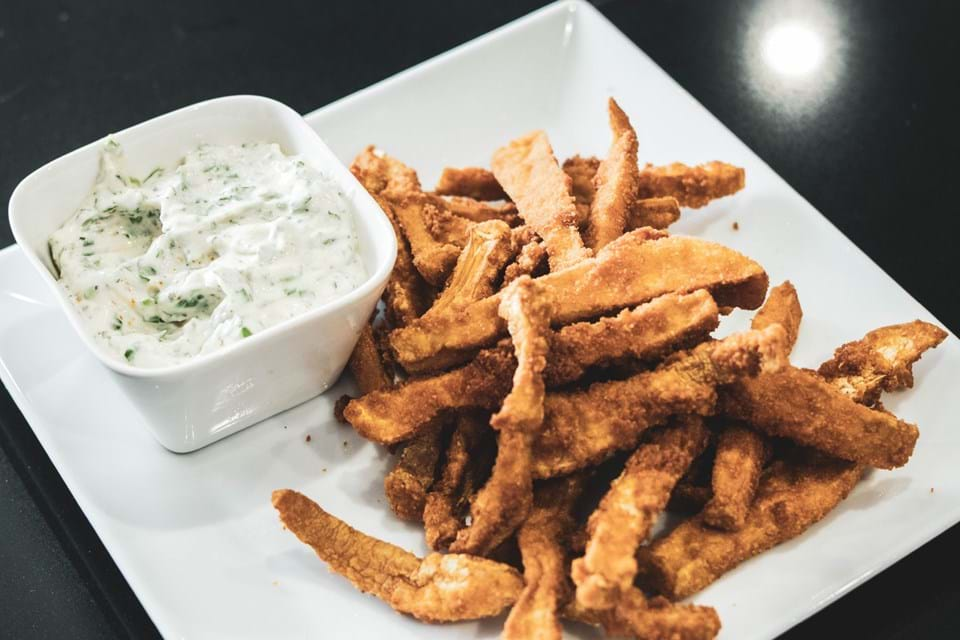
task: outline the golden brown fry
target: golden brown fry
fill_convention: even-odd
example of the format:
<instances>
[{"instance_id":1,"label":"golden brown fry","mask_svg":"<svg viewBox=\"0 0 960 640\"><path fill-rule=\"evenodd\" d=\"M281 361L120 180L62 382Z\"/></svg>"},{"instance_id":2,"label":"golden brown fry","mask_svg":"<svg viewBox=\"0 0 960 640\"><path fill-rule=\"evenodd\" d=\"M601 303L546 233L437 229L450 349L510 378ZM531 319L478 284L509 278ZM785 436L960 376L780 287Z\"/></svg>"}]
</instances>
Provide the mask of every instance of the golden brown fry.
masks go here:
<instances>
[{"instance_id":1,"label":"golden brown fry","mask_svg":"<svg viewBox=\"0 0 960 640\"><path fill-rule=\"evenodd\" d=\"M652 240L649 229L639 229L621 237L601 250L597 257L560 272L552 273L537 279L555 310L554 324L560 325L636 305L670 292L687 293L701 288L710 291L718 305L757 308L764 297L768 280L761 266L742 255L718 244L686 237L664 237ZM390 341L400 363L410 372L425 372L467 360L477 348L493 344L505 331L505 324L496 314L500 296L495 295L459 310L453 310L416 322L391 334Z\"/></svg>"},{"instance_id":2,"label":"golden brown fry","mask_svg":"<svg viewBox=\"0 0 960 640\"><path fill-rule=\"evenodd\" d=\"M683 599L702 589L741 562L796 536L821 519L843 500L860 479L864 467L856 463L821 457L803 461L776 461L762 478L754 503L742 528L734 532L716 530L706 526L701 515L683 522L668 535L641 549L639 556L641 586L652 589L672 599Z\"/></svg>"},{"instance_id":3,"label":"golden brown fry","mask_svg":"<svg viewBox=\"0 0 960 640\"><path fill-rule=\"evenodd\" d=\"M503 284L504 288L518 278L525 275L535 277L538 271L545 265L547 257L546 249L542 241L535 238L523 243L520 248L515 261L507 266L504 275Z\"/></svg>"},{"instance_id":4,"label":"golden brown fry","mask_svg":"<svg viewBox=\"0 0 960 640\"><path fill-rule=\"evenodd\" d=\"M517 536L524 569L524 589L507 618L502 636L503 640L524 640L528 638L539 638L545 640L559 640L563 635L558 613L561 603L567 599L566 552L567 538L574 525L572 508L582 492L583 479L579 474L542 483L536 488L534 509L520 528Z\"/></svg>"},{"instance_id":5,"label":"golden brown fry","mask_svg":"<svg viewBox=\"0 0 960 640\"><path fill-rule=\"evenodd\" d=\"M440 195L461 196L483 201L506 200L507 196L494 174L486 169L474 167L460 168L445 167L435 188L435 192Z\"/></svg>"},{"instance_id":6,"label":"golden brown fry","mask_svg":"<svg viewBox=\"0 0 960 640\"><path fill-rule=\"evenodd\" d=\"M571 472L605 459L615 451L635 447L645 429L663 423L671 415L684 414L711 415L717 399L716 385L728 383L741 376L754 375L761 370L774 371L782 365L783 329L773 325L762 332L751 331L729 337L723 340L701 344L693 350L676 354L654 371L637 374L625 380L597 383L584 391L553 393L546 397L544 427L534 446L534 478L547 478Z\"/></svg>"},{"instance_id":7,"label":"golden brown fry","mask_svg":"<svg viewBox=\"0 0 960 640\"><path fill-rule=\"evenodd\" d=\"M600 249L622 235L625 229L628 213L635 203L639 186L639 170L637 164L638 143L636 134L628 118L612 97L608 102L610 128L613 134L613 141L607 158L599 165L595 178L596 189L591 204L585 239L587 246L594 250Z\"/></svg>"},{"instance_id":8,"label":"golden brown fry","mask_svg":"<svg viewBox=\"0 0 960 640\"><path fill-rule=\"evenodd\" d=\"M365 394L374 391L389 388L393 381L384 367L382 358L375 339L372 326L368 323L362 330L360 336L348 362L348 366L356 381L361 394Z\"/></svg>"},{"instance_id":9,"label":"golden brown fry","mask_svg":"<svg viewBox=\"0 0 960 640\"><path fill-rule=\"evenodd\" d=\"M571 575L577 586L576 597L580 604L590 609L611 609L632 586L637 570L635 555L640 545L646 540L654 523L667 504L674 486L707 444L710 433L699 416L683 416L675 419L671 424L656 432L630 456L622 473L613 483L588 522L589 539L584 556L573 561Z\"/></svg>"},{"instance_id":10,"label":"golden brown fry","mask_svg":"<svg viewBox=\"0 0 960 640\"><path fill-rule=\"evenodd\" d=\"M588 157L584 158L577 155L564 161L562 169L571 180L571 191L574 198L578 214L578 226L585 226L589 217L590 207L596 191L594 180L601 162L595 157Z\"/></svg>"},{"instance_id":11,"label":"golden brown fry","mask_svg":"<svg viewBox=\"0 0 960 640\"><path fill-rule=\"evenodd\" d=\"M451 547L452 551L486 555L514 532L527 516L532 505L533 489L530 467L532 442L543 423L545 387L542 376L549 345L547 338L549 332L551 310L549 302L533 279L526 277L515 282L502 294L499 313L506 320L513 342L517 365L513 377L513 386L499 410L491 419L491 425L499 431L497 459L491 476L471 506L471 525L460 531Z\"/></svg>"},{"instance_id":12,"label":"golden brown fry","mask_svg":"<svg viewBox=\"0 0 960 640\"><path fill-rule=\"evenodd\" d=\"M674 604L661 597L647 599L640 590L632 586L620 597L615 607L605 610L586 609L574 598L563 611L564 618L596 626L601 626L607 635L640 640L669 639L674 640L710 640L716 637L721 627L719 616L713 608L701 606Z\"/></svg>"},{"instance_id":13,"label":"golden brown fry","mask_svg":"<svg viewBox=\"0 0 960 640\"><path fill-rule=\"evenodd\" d=\"M439 425L434 425L419 434L403 446L397 457L397 463L384 479L385 494L392 510L400 519L416 522L421 521L427 493L434 481L437 464L442 448L442 430Z\"/></svg>"},{"instance_id":14,"label":"golden brown fry","mask_svg":"<svg viewBox=\"0 0 960 640\"><path fill-rule=\"evenodd\" d=\"M689 294L668 294L612 318L605 318L593 323L578 323L564 327L550 338L550 355L544 374L548 386L559 386L575 381L590 367L630 358L642 361L654 360L677 348L689 346L704 337L717 326L719 310L707 291L699 290ZM427 378L415 378L397 388L367 395L350 403L345 412L347 420L365 437L381 443L395 443L412 437L419 429L444 411L472 407L495 409L509 390L509 375L516 362L506 349L498 347L482 351L475 360L459 369Z\"/></svg>"},{"instance_id":15,"label":"golden brown fry","mask_svg":"<svg viewBox=\"0 0 960 640\"><path fill-rule=\"evenodd\" d=\"M514 227L519 221L516 205L511 202L507 202L500 204L495 204L467 197L451 196L444 199L446 206L453 214L474 222L483 222L489 220L501 220Z\"/></svg>"},{"instance_id":16,"label":"golden brown fry","mask_svg":"<svg viewBox=\"0 0 960 640\"><path fill-rule=\"evenodd\" d=\"M634 201L628 211L625 229L630 230L647 226L657 229L665 229L678 220L681 214L679 202L672 196L665 197L643 198Z\"/></svg>"},{"instance_id":17,"label":"golden brown fry","mask_svg":"<svg viewBox=\"0 0 960 640\"><path fill-rule=\"evenodd\" d=\"M892 391L913 386L912 366L926 350L935 347L946 338L947 332L934 325L917 320L913 322L883 327L870 332L861 340L845 344L837 349L832 359L822 364L818 372L854 401L869 405L875 404L879 399L881 391Z\"/></svg>"},{"instance_id":18,"label":"golden brown fry","mask_svg":"<svg viewBox=\"0 0 960 640\"><path fill-rule=\"evenodd\" d=\"M766 437L742 425L731 423L723 426L718 439L712 479L712 497L705 507L703 513L704 522L711 526L733 532L743 526L758 486L763 468L770 452Z\"/></svg>"},{"instance_id":19,"label":"golden brown fry","mask_svg":"<svg viewBox=\"0 0 960 640\"><path fill-rule=\"evenodd\" d=\"M523 586L522 578L512 567L490 560L463 555L442 555L433 553L422 559L396 546L363 534L325 511L310 499L295 491L286 489L273 491L272 502L285 526L304 543L309 545L332 570L344 576L360 590L375 595L396 610L428 622L449 622L495 616L515 601Z\"/></svg>"},{"instance_id":20,"label":"golden brown fry","mask_svg":"<svg viewBox=\"0 0 960 640\"><path fill-rule=\"evenodd\" d=\"M475 484L484 461L484 437L491 431L489 427L489 413L467 412L457 418L444 463L438 479L426 497L423 513L423 520L426 540L429 547L435 550L447 549L455 538L458 531L464 526L463 515L468 499L476 488Z\"/></svg>"},{"instance_id":21,"label":"golden brown fry","mask_svg":"<svg viewBox=\"0 0 960 640\"><path fill-rule=\"evenodd\" d=\"M704 520L708 525L727 530L736 530L743 525L757 488L762 470L770 454L770 445L766 436L739 424L733 423L724 426L718 439L712 477L712 497L704 510ZM786 354L792 349L796 341L802 316L802 312L795 287L788 281L771 289L765 302L752 321L752 328L758 330L777 324L784 328L787 337Z\"/></svg>"},{"instance_id":22,"label":"golden brown fry","mask_svg":"<svg viewBox=\"0 0 960 640\"><path fill-rule=\"evenodd\" d=\"M679 163L662 166L647 165L640 173L639 197L644 198L671 196L676 198L682 207L702 208L712 200L733 194L744 188L745 182L745 173L743 169L726 163L715 161L692 167Z\"/></svg>"},{"instance_id":23,"label":"golden brown fry","mask_svg":"<svg viewBox=\"0 0 960 640\"><path fill-rule=\"evenodd\" d=\"M544 240L548 254L551 271L557 271L573 265L592 255L584 246L577 227L577 212L573 198L569 192L568 179L558 165L547 137L543 131L537 131L514 140L494 153L491 165L495 176L506 192L517 205L519 214Z\"/></svg>"},{"instance_id":24,"label":"golden brown fry","mask_svg":"<svg viewBox=\"0 0 960 640\"><path fill-rule=\"evenodd\" d=\"M502 221L493 220L476 224L469 232L466 244L460 254L446 287L437 298L433 306L427 313L431 314L436 313L449 306L461 306L488 297L495 292L495 285L505 265L514 256L514 251L510 228Z\"/></svg>"},{"instance_id":25,"label":"golden brown fry","mask_svg":"<svg viewBox=\"0 0 960 640\"><path fill-rule=\"evenodd\" d=\"M796 290L788 280L775 287L771 288L764 304L754 317L751 325L753 329L762 329L773 324L780 324L785 330L787 334L787 349L789 354L796 342L802 317L802 311Z\"/></svg>"},{"instance_id":26,"label":"golden brown fry","mask_svg":"<svg viewBox=\"0 0 960 640\"><path fill-rule=\"evenodd\" d=\"M409 246L387 196L419 190L420 186L415 172L398 161L370 146L358 155L351 167L351 171L374 198L392 223L397 241L397 257L384 293L387 317L394 327L404 326L422 314L429 306L434 293L415 268Z\"/></svg>"},{"instance_id":27,"label":"golden brown fry","mask_svg":"<svg viewBox=\"0 0 960 640\"><path fill-rule=\"evenodd\" d=\"M455 244L439 241L433 236L428 219L432 217L437 209L436 204L432 202L426 194L414 192L394 197L391 201L394 212L408 242L413 258L413 264L427 282L438 287L443 285L456 263L460 250Z\"/></svg>"},{"instance_id":28,"label":"golden brown fry","mask_svg":"<svg viewBox=\"0 0 960 640\"><path fill-rule=\"evenodd\" d=\"M857 404L831 384L813 372L786 366L779 371L752 379L741 379L726 388L719 404L720 410L729 417L740 420L769 435L784 437L841 458L887 469L903 466L909 460L918 436L917 427L886 413Z\"/></svg>"}]
</instances>

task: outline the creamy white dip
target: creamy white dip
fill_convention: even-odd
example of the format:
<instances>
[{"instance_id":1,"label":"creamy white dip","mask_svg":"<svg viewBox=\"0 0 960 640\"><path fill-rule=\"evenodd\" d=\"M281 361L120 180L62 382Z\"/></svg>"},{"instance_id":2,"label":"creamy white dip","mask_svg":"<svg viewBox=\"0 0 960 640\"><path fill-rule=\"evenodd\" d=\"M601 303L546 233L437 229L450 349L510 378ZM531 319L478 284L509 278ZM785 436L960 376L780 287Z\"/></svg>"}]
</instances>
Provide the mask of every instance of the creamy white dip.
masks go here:
<instances>
[{"instance_id":1,"label":"creamy white dip","mask_svg":"<svg viewBox=\"0 0 960 640\"><path fill-rule=\"evenodd\" d=\"M157 168L140 178L125 171L121 146L109 139L103 149L99 174L91 194L71 218L49 238L50 251L63 287L68 291L92 336L118 358L135 366L150 368L171 365L217 350L349 292L362 283L367 275L361 260L351 207L333 182L298 157L284 155L277 144L203 145L188 154L176 168Z\"/></svg>"}]
</instances>

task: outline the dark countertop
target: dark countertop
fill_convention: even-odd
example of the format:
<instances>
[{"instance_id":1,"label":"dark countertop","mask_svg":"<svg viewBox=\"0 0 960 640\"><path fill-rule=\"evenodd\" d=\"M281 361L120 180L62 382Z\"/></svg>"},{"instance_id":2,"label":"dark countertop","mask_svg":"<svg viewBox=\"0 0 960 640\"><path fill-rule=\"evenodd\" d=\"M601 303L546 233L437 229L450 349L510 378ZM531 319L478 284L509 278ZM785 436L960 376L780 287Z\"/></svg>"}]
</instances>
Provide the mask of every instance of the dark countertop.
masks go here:
<instances>
[{"instance_id":1,"label":"dark countertop","mask_svg":"<svg viewBox=\"0 0 960 640\"><path fill-rule=\"evenodd\" d=\"M597 3L613 22L955 333L960 329L960 297L950 275L956 260L954 210L958 163L954 154L960 140L957 70L959 4L943 2L849 2L766 0L706 3L695 0L618 0ZM269 95L305 113L529 12L539 2L405 3L170 2L156 3L4 0L0 5L0 201L32 169L103 134L202 99L238 92ZM153 637L155 630L6 393L0 389L0 637ZM960 588L955 578L955 550L960 544L960 527L955 527L790 632L785 637L955 638L960 630ZM782 82L763 69L763 33L783 22L799 21L819 33L825 46L822 65L804 82ZM0 247L13 243L6 216L0 216Z\"/></svg>"}]
</instances>

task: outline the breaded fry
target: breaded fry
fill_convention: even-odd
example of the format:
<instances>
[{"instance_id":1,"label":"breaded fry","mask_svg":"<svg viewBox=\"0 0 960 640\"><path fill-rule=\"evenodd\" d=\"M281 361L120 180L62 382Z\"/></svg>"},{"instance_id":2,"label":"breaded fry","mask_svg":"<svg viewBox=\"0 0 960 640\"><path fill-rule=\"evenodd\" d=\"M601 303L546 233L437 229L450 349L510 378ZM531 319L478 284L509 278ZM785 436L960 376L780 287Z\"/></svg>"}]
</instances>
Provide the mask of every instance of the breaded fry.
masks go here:
<instances>
[{"instance_id":1,"label":"breaded fry","mask_svg":"<svg viewBox=\"0 0 960 640\"><path fill-rule=\"evenodd\" d=\"M821 457L804 461L776 461L762 478L754 503L742 528L733 532L717 530L706 526L701 515L683 522L668 535L641 549L639 556L641 586L652 589L672 599L682 599L694 594L740 563L800 534L823 517L845 498L861 477L864 467L856 463Z\"/></svg>"},{"instance_id":2,"label":"breaded fry","mask_svg":"<svg viewBox=\"0 0 960 640\"><path fill-rule=\"evenodd\" d=\"M703 510L703 520L708 525L733 532L743 526L758 486L763 468L770 451L766 437L737 423L724 424L720 432L713 469L712 486L712 497Z\"/></svg>"},{"instance_id":3,"label":"breaded fry","mask_svg":"<svg viewBox=\"0 0 960 640\"><path fill-rule=\"evenodd\" d=\"M578 226L584 226L589 218L590 206L593 201L596 190L594 182L600 163L599 159L595 157L588 157L584 158L577 155L564 161L562 168L571 181L571 191L574 198L578 214Z\"/></svg>"},{"instance_id":4,"label":"breaded fry","mask_svg":"<svg viewBox=\"0 0 960 640\"><path fill-rule=\"evenodd\" d=\"M912 366L926 350L935 347L946 338L947 332L934 325L917 320L913 322L883 327L870 332L861 340L844 344L836 350L833 358L821 365L818 373L836 386L853 401L872 406L879 400L881 391L892 391L913 386Z\"/></svg>"},{"instance_id":5,"label":"breaded fry","mask_svg":"<svg viewBox=\"0 0 960 640\"><path fill-rule=\"evenodd\" d=\"M479 467L484 466L484 439L491 430L489 426L489 414L477 412L468 412L458 416L439 477L426 497L423 513L423 520L426 540L429 547L435 550L446 550L454 540L458 531L464 526L463 516L468 499L476 488L474 484L477 479Z\"/></svg>"},{"instance_id":6,"label":"breaded fry","mask_svg":"<svg viewBox=\"0 0 960 640\"><path fill-rule=\"evenodd\" d=\"M422 559L396 546L361 533L325 511L310 499L295 491L285 489L272 492L272 502L285 526L304 543L309 545L332 570L344 576L361 591L375 595L396 610L428 622L449 622L495 616L513 603L523 588L522 578L512 567L486 559L457 554L443 555L432 553Z\"/></svg>"},{"instance_id":7,"label":"breaded fry","mask_svg":"<svg viewBox=\"0 0 960 640\"><path fill-rule=\"evenodd\" d=\"M577 214L573 197L569 192L568 179L558 165L547 137L543 131L536 131L514 140L494 153L491 163L494 175L504 190L516 204L521 218L543 238L548 253L551 271L557 271L576 264L592 254L584 246L577 227Z\"/></svg>"},{"instance_id":8,"label":"breaded fry","mask_svg":"<svg viewBox=\"0 0 960 640\"><path fill-rule=\"evenodd\" d=\"M369 146L358 155L351 167L351 171L377 202L392 223L397 241L397 257L384 293L387 319L395 327L404 326L421 315L429 306L434 293L415 268L409 246L392 207L387 199L386 194L395 194L418 190L420 186L415 172L398 161L378 151L373 146Z\"/></svg>"},{"instance_id":9,"label":"breaded fry","mask_svg":"<svg viewBox=\"0 0 960 640\"><path fill-rule=\"evenodd\" d=\"M534 446L533 474L535 478L547 478L571 472L605 459L615 451L635 447L645 429L665 422L669 416L680 414L709 415L713 413L717 397L716 386L744 376L754 375L761 370L774 371L782 365L782 343L785 338L782 328L774 325L761 332L751 331L731 336L723 340L701 344L692 350L675 354L654 371L637 374L625 380L597 383L582 391L547 394L543 429Z\"/></svg>"},{"instance_id":10,"label":"breaded fry","mask_svg":"<svg viewBox=\"0 0 960 640\"><path fill-rule=\"evenodd\" d=\"M536 277L541 268L544 272L547 259L547 253L544 245L529 228L523 227L521 231L515 235L515 244L520 245L515 261L508 265L504 273L503 286L505 287L518 278L524 275ZM532 238L526 239L529 234Z\"/></svg>"},{"instance_id":11,"label":"breaded fry","mask_svg":"<svg viewBox=\"0 0 960 640\"><path fill-rule=\"evenodd\" d=\"M502 636L503 640L525 640L529 638L539 638L545 640L560 640L563 634L558 611L567 597L566 554L567 539L574 524L572 508L582 492L583 479L579 474L541 483L535 491L534 506L529 516L521 526L517 537L524 569L524 589L507 618Z\"/></svg>"},{"instance_id":12,"label":"breaded fry","mask_svg":"<svg viewBox=\"0 0 960 640\"><path fill-rule=\"evenodd\" d=\"M438 423L423 431L403 446L397 457L397 463L384 479L384 490L392 511L401 519L414 522L421 521L427 493L434 481L436 469L442 446L442 430Z\"/></svg>"},{"instance_id":13,"label":"breaded fry","mask_svg":"<svg viewBox=\"0 0 960 640\"><path fill-rule=\"evenodd\" d=\"M517 366L514 372L512 388L499 410L491 419L491 426L499 431L497 459L491 477L471 505L471 525L460 531L451 547L451 551L486 555L512 534L528 515L533 502L533 483L530 468L532 442L543 424L545 387L542 376L546 363L551 310L549 301L542 293L538 284L528 277L515 281L501 296L499 314L506 320L513 342Z\"/></svg>"},{"instance_id":14,"label":"breaded fry","mask_svg":"<svg viewBox=\"0 0 960 640\"><path fill-rule=\"evenodd\" d=\"M548 274L537 279L555 310L554 323L560 325L636 305L670 292L686 293L701 289L710 290L718 305L757 308L765 295L768 279L760 265L736 252L715 243L684 237L650 238L650 229L639 229L622 236L602 249L596 257L561 272ZM459 310L452 310L392 332L390 341L400 363L411 373L435 370L469 359L475 349L493 344L505 332L505 323L495 315L500 296L495 295Z\"/></svg>"},{"instance_id":15,"label":"breaded fry","mask_svg":"<svg viewBox=\"0 0 960 640\"><path fill-rule=\"evenodd\" d=\"M647 226L657 229L666 229L680 218L680 205L676 198L669 196L650 198L641 198L634 201L628 211L625 229L630 230Z\"/></svg>"},{"instance_id":16,"label":"breaded fry","mask_svg":"<svg viewBox=\"0 0 960 640\"><path fill-rule=\"evenodd\" d=\"M475 167L459 168L445 167L442 172L441 176L435 188L436 193L442 195L470 197L476 200L487 201L506 200L507 196L494 174L486 169Z\"/></svg>"},{"instance_id":17,"label":"breaded fry","mask_svg":"<svg viewBox=\"0 0 960 640\"><path fill-rule=\"evenodd\" d=\"M550 356L544 374L548 386L560 386L575 381L590 367L630 358L641 361L654 360L677 348L689 346L707 335L718 323L718 309L707 291L699 290L688 295L668 294L631 310L625 310L615 317L602 319L594 323L578 323L564 327L550 337ZM509 390L509 376L516 363L507 349L496 347L481 352L476 359L463 367L431 377L415 378L396 388L367 395L352 402L345 411L345 418L365 437L381 443L395 443L412 437L418 429L443 412L470 407L495 409Z\"/></svg>"},{"instance_id":18,"label":"breaded fry","mask_svg":"<svg viewBox=\"0 0 960 640\"><path fill-rule=\"evenodd\" d=\"M623 234L628 214L636 201L639 184L639 170L637 164L638 143L636 134L627 116L612 97L608 100L609 120L613 141L606 159L599 165L595 178L595 193L591 203L585 238L586 245L594 250L600 249Z\"/></svg>"},{"instance_id":19,"label":"breaded fry","mask_svg":"<svg viewBox=\"0 0 960 640\"><path fill-rule=\"evenodd\" d=\"M646 640L662 639L677 640L710 640L716 637L721 627L719 616L712 607L674 604L659 596L648 600L638 588L631 587L620 597L615 607L605 610L586 609L574 598L563 611L564 618L596 626L601 626L608 636Z\"/></svg>"},{"instance_id":20,"label":"breaded fry","mask_svg":"<svg viewBox=\"0 0 960 640\"><path fill-rule=\"evenodd\" d=\"M588 521L589 540L583 557L573 561L571 575L577 586L576 597L580 604L590 609L611 609L632 586L637 569L635 556L638 548L646 540L654 523L665 507L676 483L706 446L710 435L700 416L682 416L652 435L629 458L623 472L614 482Z\"/></svg>"},{"instance_id":21,"label":"breaded fry","mask_svg":"<svg viewBox=\"0 0 960 640\"><path fill-rule=\"evenodd\" d=\"M495 204L467 197L451 196L444 199L447 207L453 214L475 222L483 222L489 220L501 220L512 226L518 225L519 220L516 205L511 202L507 202L500 204Z\"/></svg>"},{"instance_id":22,"label":"breaded fry","mask_svg":"<svg viewBox=\"0 0 960 640\"><path fill-rule=\"evenodd\" d=\"M676 198L682 207L699 208L718 198L734 194L745 186L745 173L743 169L723 162L715 161L692 167L679 163L662 166L647 165L639 174L639 197L644 198L671 196Z\"/></svg>"},{"instance_id":23,"label":"breaded fry","mask_svg":"<svg viewBox=\"0 0 960 640\"><path fill-rule=\"evenodd\" d=\"M770 446L766 436L739 424L729 423L723 427L718 440L712 475L712 497L704 510L704 520L708 525L727 530L736 530L742 526L754 497L762 470L770 454ZM777 324L784 328L787 338L785 346L788 355L797 340L802 313L795 287L788 281L771 289L764 304L752 320L752 328L758 330Z\"/></svg>"},{"instance_id":24,"label":"breaded fry","mask_svg":"<svg viewBox=\"0 0 960 640\"><path fill-rule=\"evenodd\" d=\"M762 329L773 324L780 324L785 330L787 334L787 351L791 351L796 342L803 313L801 308L796 290L788 280L775 287L771 288L764 304L754 317L751 325L753 329Z\"/></svg>"},{"instance_id":25,"label":"breaded fry","mask_svg":"<svg viewBox=\"0 0 960 640\"><path fill-rule=\"evenodd\" d=\"M372 325L366 324L363 329L348 362L349 369L356 381L361 394L388 388L392 386L393 380L386 370L384 366L380 351L375 339Z\"/></svg>"},{"instance_id":26,"label":"breaded fry","mask_svg":"<svg viewBox=\"0 0 960 640\"><path fill-rule=\"evenodd\" d=\"M447 201L435 194L423 193L418 196L423 200L424 204L421 211L427 230L434 239L441 243L452 244L460 249L465 245L470 231L476 223L468 219L455 214L449 207Z\"/></svg>"},{"instance_id":27,"label":"breaded fry","mask_svg":"<svg viewBox=\"0 0 960 640\"><path fill-rule=\"evenodd\" d=\"M456 245L439 241L431 234L428 217L432 216L436 205L424 194L417 192L412 192L393 198L391 201L395 215L409 244L413 259L413 263L420 275L430 284L438 287L443 285L456 263L460 250Z\"/></svg>"},{"instance_id":28,"label":"breaded fry","mask_svg":"<svg viewBox=\"0 0 960 640\"><path fill-rule=\"evenodd\" d=\"M466 244L460 254L446 287L437 298L434 304L427 313L437 313L449 306L460 306L491 296L495 291L494 286L507 262L513 257L514 253L510 228L502 221L492 220L476 224L469 232Z\"/></svg>"},{"instance_id":29,"label":"breaded fry","mask_svg":"<svg viewBox=\"0 0 960 640\"><path fill-rule=\"evenodd\" d=\"M719 404L720 411L730 417L741 421L769 435L784 437L841 458L887 469L903 466L909 460L918 436L917 427L884 412L873 410L858 404L813 372L786 366L779 371L755 378L738 380L726 388Z\"/></svg>"}]
</instances>

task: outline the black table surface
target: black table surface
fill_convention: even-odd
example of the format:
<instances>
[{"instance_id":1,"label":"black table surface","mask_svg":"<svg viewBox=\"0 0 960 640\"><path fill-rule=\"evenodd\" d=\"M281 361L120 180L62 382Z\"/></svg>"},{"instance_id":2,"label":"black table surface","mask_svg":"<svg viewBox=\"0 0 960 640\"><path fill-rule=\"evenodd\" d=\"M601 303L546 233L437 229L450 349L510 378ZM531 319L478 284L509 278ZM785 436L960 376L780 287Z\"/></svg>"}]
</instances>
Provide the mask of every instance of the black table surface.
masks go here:
<instances>
[{"instance_id":1,"label":"black table surface","mask_svg":"<svg viewBox=\"0 0 960 640\"><path fill-rule=\"evenodd\" d=\"M951 274L956 258L954 227L958 137L957 25L960 5L948 2L747 0L732 2L685 0L612 1L598 3L600 10L955 333L960 327L960 295ZM536 1L378 3L196 2L106 2L6 0L0 3L0 199L6 200L17 182L32 169L99 136L202 99L237 93L266 94L305 113L488 31L541 5ZM0 638L153 637L158 634L8 395L0 389ZM955 638L960 627L960 596L953 550L960 546L960 527L955 527L787 633L785 637ZM769 73L770 49L763 48L772 29L783 24L805 25L823 43L823 62L803 79L791 80ZM1 216L0 247L13 243L7 219Z\"/></svg>"}]
</instances>

